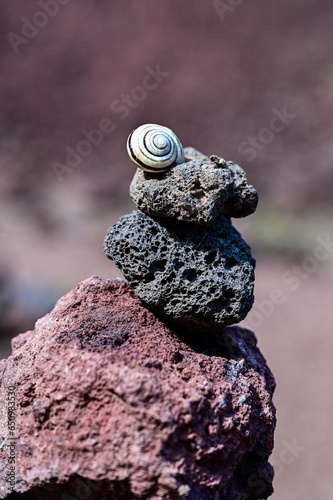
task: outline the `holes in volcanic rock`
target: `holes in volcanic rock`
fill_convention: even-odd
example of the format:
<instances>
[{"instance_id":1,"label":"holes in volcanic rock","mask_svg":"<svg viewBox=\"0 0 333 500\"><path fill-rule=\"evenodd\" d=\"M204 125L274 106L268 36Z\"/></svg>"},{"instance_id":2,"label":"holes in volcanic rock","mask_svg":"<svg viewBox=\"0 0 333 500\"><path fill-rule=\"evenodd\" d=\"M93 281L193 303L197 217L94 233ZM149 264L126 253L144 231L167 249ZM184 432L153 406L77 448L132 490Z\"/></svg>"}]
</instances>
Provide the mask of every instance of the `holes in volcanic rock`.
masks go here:
<instances>
[{"instance_id":1,"label":"holes in volcanic rock","mask_svg":"<svg viewBox=\"0 0 333 500\"><path fill-rule=\"evenodd\" d=\"M149 268L149 271L153 273L156 272L163 272L167 263L167 261L165 260L159 260L152 262Z\"/></svg>"},{"instance_id":2,"label":"holes in volcanic rock","mask_svg":"<svg viewBox=\"0 0 333 500\"><path fill-rule=\"evenodd\" d=\"M173 266L176 272L177 271L183 266L183 265L184 264L178 261L175 261L173 264Z\"/></svg>"},{"instance_id":3,"label":"holes in volcanic rock","mask_svg":"<svg viewBox=\"0 0 333 500\"><path fill-rule=\"evenodd\" d=\"M174 353L171 358L171 362L174 364L180 363L183 359L183 355L178 351Z\"/></svg>"},{"instance_id":4,"label":"holes in volcanic rock","mask_svg":"<svg viewBox=\"0 0 333 500\"><path fill-rule=\"evenodd\" d=\"M207 254L209 255L206 255L205 260L207 264L209 264L213 263L217 255L217 252L215 251L211 251Z\"/></svg>"},{"instance_id":5,"label":"holes in volcanic rock","mask_svg":"<svg viewBox=\"0 0 333 500\"><path fill-rule=\"evenodd\" d=\"M201 179L196 179L192 186L192 190L193 188L194 190L202 188L202 186L200 180Z\"/></svg>"},{"instance_id":6,"label":"holes in volcanic rock","mask_svg":"<svg viewBox=\"0 0 333 500\"><path fill-rule=\"evenodd\" d=\"M197 277L197 273L195 269L188 269L184 271L183 275L184 279L188 280L189 282L193 282L195 281Z\"/></svg>"},{"instance_id":7,"label":"holes in volcanic rock","mask_svg":"<svg viewBox=\"0 0 333 500\"><path fill-rule=\"evenodd\" d=\"M223 293L225 294L223 294L225 298L229 299L233 299L235 296L234 291L232 289L228 289Z\"/></svg>"},{"instance_id":8,"label":"holes in volcanic rock","mask_svg":"<svg viewBox=\"0 0 333 500\"><path fill-rule=\"evenodd\" d=\"M236 265L237 265L238 262L237 261L233 256L229 256L231 257L227 257L225 263L225 267L228 269L230 269Z\"/></svg>"},{"instance_id":9,"label":"holes in volcanic rock","mask_svg":"<svg viewBox=\"0 0 333 500\"><path fill-rule=\"evenodd\" d=\"M151 272L147 274L144 277L144 281L146 282L150 282L154 280L155 278L155 277L154 273Z\"/></svg>"}]
</instances>

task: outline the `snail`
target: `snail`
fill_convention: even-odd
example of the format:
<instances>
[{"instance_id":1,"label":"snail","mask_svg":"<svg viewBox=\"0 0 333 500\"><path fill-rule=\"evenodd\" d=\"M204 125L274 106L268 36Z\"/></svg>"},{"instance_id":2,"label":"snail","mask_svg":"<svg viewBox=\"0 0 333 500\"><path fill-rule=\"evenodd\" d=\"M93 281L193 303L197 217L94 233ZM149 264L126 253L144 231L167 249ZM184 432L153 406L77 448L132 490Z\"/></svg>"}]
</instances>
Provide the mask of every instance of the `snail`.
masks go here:
<instances>
[{"instance_id":1,"label":"snail","mask_svg":"<svg viewBox=\"0 0 333 500\"><path fill-rule=\"evenodd\" d=\"M171 129L160 125L152 124L145 124L132 131L127 140L127 147L128 153L131 159L137 166L146 171L153 173L160 173L166 171L176 164L183 163L185 160L183 148L178 138Z\"/></svg>"}]
</instances>

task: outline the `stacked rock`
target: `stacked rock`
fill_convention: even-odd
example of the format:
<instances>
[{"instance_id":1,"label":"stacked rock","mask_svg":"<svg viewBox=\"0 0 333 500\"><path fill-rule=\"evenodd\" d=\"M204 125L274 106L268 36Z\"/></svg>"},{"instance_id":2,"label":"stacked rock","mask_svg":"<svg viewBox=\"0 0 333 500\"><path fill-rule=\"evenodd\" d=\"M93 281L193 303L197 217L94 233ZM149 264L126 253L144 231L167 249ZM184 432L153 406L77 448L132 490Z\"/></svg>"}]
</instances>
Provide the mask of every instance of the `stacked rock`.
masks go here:
<instances>
[{"instance_id":1,"label":"stacked rock","mask_svg":"<svg viewBox=\"0 0 333 500\"><path fill-rule=\"evenodd\" d=\"M143 304L154 312L193 331L202 332L218 331L245 318L252 306L254 298L253 294L255 261L248 246L230 221L230 217L244 217L253 213L257 207L258 197L256 191L248 182L245 173L239 165L215 156L208 157L192 148L183 149L177 137L168 128L149 124L135 130L129 137L128 150L133 161L139 166L130 187L130 196L138 209L120 218L117 223L108 230L104 244L104 250L108 258L113 260Z\"/></svg>"}]
</instances>

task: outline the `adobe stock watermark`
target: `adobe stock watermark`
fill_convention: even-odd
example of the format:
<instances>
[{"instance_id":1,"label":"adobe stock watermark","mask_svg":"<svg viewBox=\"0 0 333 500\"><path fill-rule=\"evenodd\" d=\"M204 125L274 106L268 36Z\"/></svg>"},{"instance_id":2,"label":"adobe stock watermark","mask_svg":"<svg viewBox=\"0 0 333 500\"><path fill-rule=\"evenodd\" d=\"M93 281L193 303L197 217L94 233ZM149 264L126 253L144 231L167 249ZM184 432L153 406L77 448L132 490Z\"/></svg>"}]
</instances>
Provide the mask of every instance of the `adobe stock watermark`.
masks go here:
<instances>
[{"instance_id":1,"label":"adobe stock watermark","mask_svg":"<svg viewBox=\"0 0 333 500\"><path fill-rule=\"evenodd\" d=\"M288 112L286 104L280 112L277 108L272 109L273 115L270 120L268 127L264 127L259 131L257 135L249 135L246 140L241 142L236 150L241 154L247 156L246 160L251 163L256 157L258 152L264 150L266 146L272 142L276 134L280 133L285 130L285 129L290 122L296 118L296 115Z\"/></svg>"},{"instance_id":2,"label":"adobe stock watermark","mask_svg":"<svg viewBox=\"0 0 333 500\"><path fill-rule=\"evenodd\" d=\"M281 475L285 469L286 466L290 465L295 462L295 461L306 448L297 444L297 440L293 439L292 443L290 443L286 440L282 441L283 447L284 447L279 454L278 458L270 461L271 466L274 468L274 477L275 479ZM250 475L247 481L249 486L252 488L256 495L255 498L261 498L260 495L266 492L267 484L267 480L266 476L265 471L259 471L261 472Z\"/></svg>"},{"instance_id":3,"label":"adobe stock watermark","mask_svg":"<svg viewBox=\"0 0 333 500\"><path fill-rule=\"evenodd\" d=\"M256 301L250 316L245 319L244 326L250 328L256 328L262 325L264 319L272 316L277 306L283 304L287 299L289 293L297 290L305 280L309 279L310 275L317 271L321 263L329 259L333 254L333 242L330 234L324 238L319 236L316 240L318 243L313 251L313 255L305 257L302 261L300 265L294 265L288 270L284 272L281 278L282 285L288 290L283 290L283 288L274 288L270 293L268 298L260 302Z\"/></svg>"},{"instance_id":4,"label":"adobe stock watermark","mask_svg":"<svg viewBox=\"0 0 333 500\"><path fill-rule=\"evenodd\" d=\"M25 15L21 19L22 23L21 30L21 34L10 32L6 35L15 53L18 54L20 50L20 45L27 45L29 41L35 38L41 29L48 25L49 19L55 17L59 12L61 6L68 4L72 0L39 0L38 3L42 10L37 10L29 20Z\"/></svg>"},{"instance_id":5,"label":"adobe stock watermark","mask_svg":"<svg viewBox=\"0 0 333 500\"><path fill-rule=\"evenodd\" d=\"M17 463L16 442L17 438L16 433L16 388L15 384L11 383L6 387L7 397L7 442L6 446L7 456L7 473L6 478L8 485L9 491L14 491L16 486L17 478Z\"/></svg>"},{"instance_id":6,"label":"adobe stock watermark","mask_svg":"<svg viewBox=\"0 0 333 500\"><path fill-rule=\"evenodd\" d=\"M82 162L86 158L91 155L93 151L101 145L106 135L110 135L116 128L113 117L106 117L102 118L97 125L97 128L91 130L83 129L81 132L84 138L73 147L69 145L65 147L66 153L64 163L56 161L52 162L51 166L59 182L62 182L65 175L74 171ZM112 114L118 115L120 120L125 120L130 114L131 110L137 108L141 102L145 100L150 92L156 89L171 73L162 71L159 64L154 68L148 66L145 68L146 72L140 85L133 87L130 93L121 95L120 97L113 100L110 106L110 110Z\"/></svg>"},{"instance_id":7,"label":"adobe stock watermark","mask_svg":"<svg viewBox=\"0 0 333 500\"><path fill-rule=\"evenodd\" d=\"M236 7L237 7L243 3L243 0L228 0L224 1L220 0L213 0L213 5L218 16L222 23L225 19L225 15L230 13L234 11Z\"/></svg>"},{"instance_id":8,"label":"adobe stock watermark","mask_svg":"<svg viewBox=\"0 0 333 500\"><path fill-rule=\"evenodd\" d=\"M137 108L139 104L147 98L149 92L156 89L170 74L170 72L161 71L159 63L154 69L149 66L145 67L146 73L141 84L132 88L131 92L128 94L122 94L119 99L115 99L110 106L111 111L119 116L120 120L126 119L129 115L132 109Z\"/></svg>"},{"instance_id":9,"label":"adobe stock watermark","mask_svg":"<svg viewBox=\"0 0 333 500\"><path fill-rule=\"evenodd\" d=\"M297 440L293 438L292 444L285 440L282 443L284 447L283 449L279 454L278 459L271 460L270 462L274 469L275 473L275 478L279 476L284 472L285 466L294 463L296 459L300 456L300 454L306 450L306 448L302 446L297 445Z\"/></svg>"}]
</instances>

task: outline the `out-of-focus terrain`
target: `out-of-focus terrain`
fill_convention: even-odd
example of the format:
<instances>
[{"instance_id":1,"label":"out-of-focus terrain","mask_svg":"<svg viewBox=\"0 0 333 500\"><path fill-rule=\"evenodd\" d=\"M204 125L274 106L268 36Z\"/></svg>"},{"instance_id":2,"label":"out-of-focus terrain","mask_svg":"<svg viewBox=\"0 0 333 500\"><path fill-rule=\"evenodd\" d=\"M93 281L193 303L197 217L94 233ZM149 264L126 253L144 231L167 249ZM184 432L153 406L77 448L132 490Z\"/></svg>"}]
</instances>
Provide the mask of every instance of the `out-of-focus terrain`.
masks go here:
<instances>
[{"instance_id":1,"label":"out-of-focus terrain","mask_svg":"<svg viewBox=\"0 0 333 500\"><path fill-rule=\"evenodd\" d=\"M330 357L333 345L331 330L333 252L328 242L333 238L332 216L333 164L333 43L332 39L333 9L332 1L274 2L204 2L194 0L178 3L148 0L73 0L55 5L56 0L27 2L17 0L1 4L0 29L0 98L0 356L10 354L10 337L33 327L35 320L49 311L60 296L93 273L106 278L122 275L103 254L102 245L107 228L121 215L134 208L129 199L128 187L134 171L125 149L127 134L137 125L147 122L165 124L176 132L185 146L191 145L207 154L216 154L237 162L246 170L249 179L259 192L260 204L255 215L235 223L253 249L257 261L255 306L244 323L257 333L259 345L277 379L276 405L278 421L275 450L272 459L276 472L274 500L294 500L333 499L333 482L330 467L333 450L331 427L333 369ZM113 129L72 164L65 161L68 150L80 151L80 142L105 119L112 121Z\"/></svg>"}]
</instances>

